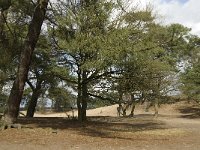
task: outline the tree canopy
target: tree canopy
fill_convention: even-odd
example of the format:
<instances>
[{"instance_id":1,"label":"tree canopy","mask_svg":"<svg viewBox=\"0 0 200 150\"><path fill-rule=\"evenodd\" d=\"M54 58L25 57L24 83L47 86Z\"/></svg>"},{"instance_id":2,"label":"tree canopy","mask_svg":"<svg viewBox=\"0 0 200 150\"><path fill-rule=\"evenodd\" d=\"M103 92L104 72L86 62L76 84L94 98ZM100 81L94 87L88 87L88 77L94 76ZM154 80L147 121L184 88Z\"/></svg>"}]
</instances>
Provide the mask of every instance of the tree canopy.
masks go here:
<instances>
[{"instance_id":1,"label":"tree canopy","mask_svg":"<svg viewBox=\"0 0 200 150\"><path fill-rule=\"evenodd\" d=\"M76 106L78 109L78 117L79 121L85 121L87 116L86 111L89 103L91 104L98 99L103 102L118 103L122 94L128 94L141 93L145 98L157 104L161 102L161 97L169 95L169 91L173 90L174 83L177 78L181 78L183 92L188 94L192 98L199 99L199 38L190 33L190 29L180 24L176 24L164 25L157 22L156 18L151 9L147 8L142 10L135 8L127 10L123 5L123 1L92 0L70 1L57 1L57 2L45 0L31 1L22 0L16 1L1 1L0 3L1 12L0 17L0 57L0 95L1 99L5 99L6 95L4 89L9 85L13 84L7 103L7 107L5 115L12 122L17 118L19 110L19 106L23 96L23 91L29 86L31 90L27 90L27 95L31 95L28 108L27 117L33 117L38 99L43 95L49 97L55 104L58 110L62 107L70 105L70 101L76 97ZM189 66L180 77L179 68L180 61ZM66 86L60 86L62 82Z\"/></svg>"}]
</instances>

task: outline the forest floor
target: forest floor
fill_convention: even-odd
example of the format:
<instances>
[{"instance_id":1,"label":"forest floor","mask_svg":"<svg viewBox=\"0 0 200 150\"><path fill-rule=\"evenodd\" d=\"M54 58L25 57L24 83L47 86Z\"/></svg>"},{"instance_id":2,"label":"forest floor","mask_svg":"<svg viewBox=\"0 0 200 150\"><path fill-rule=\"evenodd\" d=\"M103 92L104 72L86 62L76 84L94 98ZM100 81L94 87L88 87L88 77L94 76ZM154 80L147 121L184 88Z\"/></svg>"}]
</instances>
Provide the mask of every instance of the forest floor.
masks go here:
<instances>
[{"instance_id":1,"label":"forest floor","mask_svg":"<svg viewBox=\"0 0 200 150\"><path fill-rule=\"evenodd\" d=\"M36 114L36 118L28 119L22 117L17 121L24 126L22 129L9 129L0 131L0 150L39 150L37 149L46 150L120 150L196 150L200 150L200 106L193 103L188 104L187 102L179 102L175 104L162 105L160 108L160 114L156 120L153 116L153 111L144 112L144 106L138 105L136 109L134 117L116 117L116 105L90 110L88 110L88 122L81 124L78 121L67 118L65 113L60 113ZM70 114L70 111L66 114Z\"/></svg>"}]
</instances>

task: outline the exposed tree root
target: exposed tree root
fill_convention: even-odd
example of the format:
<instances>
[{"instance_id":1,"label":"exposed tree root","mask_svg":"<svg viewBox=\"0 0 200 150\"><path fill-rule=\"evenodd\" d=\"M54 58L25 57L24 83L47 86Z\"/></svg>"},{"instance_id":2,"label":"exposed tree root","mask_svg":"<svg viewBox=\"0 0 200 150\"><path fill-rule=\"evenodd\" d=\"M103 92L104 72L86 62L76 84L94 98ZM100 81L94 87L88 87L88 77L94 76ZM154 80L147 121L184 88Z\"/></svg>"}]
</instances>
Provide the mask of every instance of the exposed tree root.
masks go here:
<instances>
[{"instance_id":1,"label":"exposed tree root","mask_svg":"<svg viewBox=\"0 0 200 150\"><path fill-rule=\"evenodd\" d=\"M21 129L22 127L22 125L20 124L15 123L15 121L14 121L8 117L2 116L1 120L0 121L0 126L1 130L3 130L13 128Z\"/></svg>"},{"instance_id":2,"label":"exposed tree root","mask_svg":"<svg viewBox=\"0 0 200 150\"><path fill-rule=\"evenodd\" d=\"M2 130L13 128L21 129L22 127L22 125L20 124L3 124L1 127Z\"/></svg>"}]
</instances>

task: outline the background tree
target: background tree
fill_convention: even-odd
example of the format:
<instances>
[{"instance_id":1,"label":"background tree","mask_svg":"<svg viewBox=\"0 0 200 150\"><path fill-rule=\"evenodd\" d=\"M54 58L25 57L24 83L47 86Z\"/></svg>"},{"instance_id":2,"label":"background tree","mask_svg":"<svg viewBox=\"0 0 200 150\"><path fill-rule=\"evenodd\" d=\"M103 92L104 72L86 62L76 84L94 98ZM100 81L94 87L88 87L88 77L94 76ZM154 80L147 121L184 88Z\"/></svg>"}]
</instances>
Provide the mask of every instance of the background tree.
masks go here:
<instances>
[{"instance_id":1,"label":"background tree","mask_svg":"<svg viewBox=\"0 0 200 150\"><path fill-rule=\"evenodd\" d=\"M200 41L199 37L195 36L194 36L190 39L189 44L190 44L189 48L189 51L186 51L185 59L184 64L186 67L186 68L181 75L181 80L182 84L181 87L183 94L187 96L188 98L189 99L196 100L198 103L200 99L200 64L200 55L199 51Z\"/></svg>"},{"instance_id":2,"label":"background tree","mask_svg":"<svg viewBox=\"0 0 200 150\"><path fill-rule=\"evenodd\" d=\"M140 92L144 94L145 98L154 103L155 107L156 117L158 113L158 104L162 97L167 95L172 87L172 82L176 79L172 79L177 72L177 64L183 56L185 50L188 49L188 41L190 37L189 34L190 29L178 24L173 24L169 26L162 26L154 22L154 18L151 13L151 11L142 12L132 13L131 12L125 15L125 22L127 19L127 33L129 33L129 40L134 35L134 40L129 41L126 45L129 49L122 52L120 56L122 61L119 61L118 67L121 68L122 72L119 76L118 83L118 91L122 93L118 96L123 95L123 93L135 93ZM136 17L136 13L140 17L138 18ZM133 34L132 33L139 33L137 34Z\"/></svg>"}]
</instances>

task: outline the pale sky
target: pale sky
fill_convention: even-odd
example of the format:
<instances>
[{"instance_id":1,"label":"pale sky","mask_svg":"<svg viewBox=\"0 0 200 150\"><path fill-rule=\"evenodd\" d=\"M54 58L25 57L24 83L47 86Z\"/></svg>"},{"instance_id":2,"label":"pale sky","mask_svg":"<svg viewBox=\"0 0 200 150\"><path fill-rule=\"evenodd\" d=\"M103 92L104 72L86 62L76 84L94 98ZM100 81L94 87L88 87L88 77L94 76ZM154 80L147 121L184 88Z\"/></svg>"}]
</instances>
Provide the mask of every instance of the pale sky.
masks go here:
<instances>
[{"instance_id":1,"label":"pale sky","mask_svg":"<svg viewBox=\"0 0 200 150\"><path fill-rule=\"evenodd\" d=\"M150 3L153 7L155 11L156 12L162 16L161 18L162 22L166 24L175 23L180 23L187 27L192 28L192 33L200 36L200 0L130 0L134 2L132 3L137 3L138 7L143 7Z\"/></svg>"}]
</instances>

